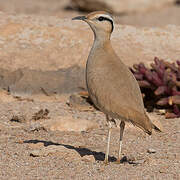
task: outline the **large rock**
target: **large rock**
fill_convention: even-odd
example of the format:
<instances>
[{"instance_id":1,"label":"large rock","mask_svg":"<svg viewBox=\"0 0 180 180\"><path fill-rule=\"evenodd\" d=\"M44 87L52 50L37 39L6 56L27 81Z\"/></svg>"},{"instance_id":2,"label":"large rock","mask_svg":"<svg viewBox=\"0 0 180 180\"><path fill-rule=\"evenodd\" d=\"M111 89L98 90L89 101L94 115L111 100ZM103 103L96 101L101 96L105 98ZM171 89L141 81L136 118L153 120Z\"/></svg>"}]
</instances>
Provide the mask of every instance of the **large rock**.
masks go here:
<instances>
[{"instance_id":1,"label":"large rock","mask_svg":"<svg viewBox=\"0 0 180 180\"><path fill-rule=\"evenodd\" d=\"M75 119L71 117L65 116L66 117L61 117L58 119L52 119L48 121L41 123L41 124L44 128L44 129L52 131L68 131L79 132L86 131L98 128L98 124L95 122L83 119Z\"/></svg>"},{"instance_id":2,"label":"large rock","mask_svg":"<svg viewBox=\"0 0 180 180\"><path fill-rule=\"evenodd\" d=\"M50 95L54 93L69 93L81 90L85 88L84 71L86 60L93 42L93 34L88 25L83 22L73 21L70 19L59 19L55 17L27 16L23 15L19 16L9 15L1 13L0 18L0 87L9 90L11 94L27 95L45 92ZM112 44L115 50L124 63L129 66L135 63L142 61L147 64L151 63L155 56L170 61L174 61L180 58L180 26L171 25L161 28L139 28L123 25L116 25L114 33L112 35Z\"/></svg>"},{"instance_id":3,"label":"large rock","mask_svg":"<svg viewBox=\"0 0 180 180\"><path fill-rule=\"evenodd\" d=\"M50 15L60 13L61 16L67 15L69 13L64 11L63 11L64 7L66 7L69 2L68 1L70 0L53 0L53 2L52 4L52 0L48 0L42 1L32 0L29 2L28 2L25 0L7 0L5 1L1 1L0 6L1 11L10 13L27 14L41 14ZM62 10L63 12L62 14Z\"/></svg>"},{"instance_id":4,"label":"large rock","mask_svg":"<svg viewBox=\"0 0 180 180\"><path fill-rule=\"evenodd\" d=\"M171 4L173 4L174 0L133 0L92 0L71 0L73 4L74 7L84 11L88 11L103 10L109 11L116 14L127 13L144 12L156 9L159 9L165 6L167 6Z\"/></svg>"}]
</instances>

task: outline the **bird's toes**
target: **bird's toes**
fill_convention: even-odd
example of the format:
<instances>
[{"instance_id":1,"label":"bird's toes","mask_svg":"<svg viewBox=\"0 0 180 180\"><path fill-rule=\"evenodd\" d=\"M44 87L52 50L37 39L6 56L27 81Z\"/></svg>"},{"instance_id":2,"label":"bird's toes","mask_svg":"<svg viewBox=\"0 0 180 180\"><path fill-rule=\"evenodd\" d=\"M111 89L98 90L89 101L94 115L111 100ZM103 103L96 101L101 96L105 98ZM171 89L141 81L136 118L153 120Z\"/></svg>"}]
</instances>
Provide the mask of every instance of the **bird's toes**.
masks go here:
<instances>
[{"instance_id":1,"label":"bird's toes","mask_svg":"<svg viewBox=\"0 0 180 180\"><path fill-rule=\"evenodd\" d=\"M121 163L121 159L117 159L115 162L115 164L120 164Z\"/></svg>"},{"instance_id":2,"label":"bird's toes","mask_svg":"<svg viewBox=\"0 0 180 180\"><path fill-rule=\"evenodd\" d=\"M109 163L107 159L105 159L104 162L105 165L108 165Z\"/></svg>"}]
</instances>

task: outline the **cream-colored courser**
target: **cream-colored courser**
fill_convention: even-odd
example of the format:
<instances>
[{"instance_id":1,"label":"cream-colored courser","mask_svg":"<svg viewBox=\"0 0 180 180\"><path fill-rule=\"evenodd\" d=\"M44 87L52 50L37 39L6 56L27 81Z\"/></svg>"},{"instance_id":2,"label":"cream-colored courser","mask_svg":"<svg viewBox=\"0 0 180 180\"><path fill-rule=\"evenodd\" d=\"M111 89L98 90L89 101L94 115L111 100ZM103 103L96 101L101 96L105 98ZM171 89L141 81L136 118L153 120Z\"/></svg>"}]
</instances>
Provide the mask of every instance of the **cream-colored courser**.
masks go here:
<instances>
[{"instance_id":1,"label":"cream-colored courser","mask_svg":"<svg viewBox=\"0 0 180 180\"><path fill-rule=\"evenodd\" d=\"M144 107L142 96L137 82L135 78L126 65L124 65L113 49L110 41L110 37L114 27L113 23L113 19L111 15L103 11L97 11L91 13L86 16L79 16L72 19L75 20L82 20L88 23L94 33L94 42L87 61L86 68L86 79L87 87L89 95L93 102L100 110L106 114L107 119L109 126L107 147L105 159L105 163L108 163L109 148L111 131L111 119L117 119L121 120L120 127L120 139L119 152L117 161L120 162L121 156L121 152L123 133L125 126L126 121L130 122L134 125L142 129L147 133L151 135L153 129L159 130L149 119L145 112Z\"/></svg>"}]
</instances>

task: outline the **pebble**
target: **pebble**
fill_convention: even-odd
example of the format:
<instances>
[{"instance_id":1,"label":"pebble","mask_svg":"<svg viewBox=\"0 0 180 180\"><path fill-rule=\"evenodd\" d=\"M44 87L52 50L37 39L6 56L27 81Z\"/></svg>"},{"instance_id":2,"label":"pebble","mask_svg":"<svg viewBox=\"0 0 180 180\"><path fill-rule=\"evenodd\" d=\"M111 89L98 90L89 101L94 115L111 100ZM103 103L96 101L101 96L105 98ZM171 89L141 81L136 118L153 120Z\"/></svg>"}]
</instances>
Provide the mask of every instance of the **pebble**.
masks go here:
<instances>
[{"instance_id":1,"label":"pebble","mask_svg":"<svg viewBox=\"0 0 180 180\"><path fill-rule=\"evenodd\" d=\"M93 155L86 155L82 157L81 160L86 162L90 162L94 163L95 161L95 159Z\"/></svg>"},{"instance_id":2,"label":"pebble","mask_svg":"<svg viewBox=\"0 0 180 180\"><path fill-rule=\"evenodd\" d=\"M146 151L151 154L152 153L156 153L156 150L151 148L150 148Z\"/></svg>"},{"instance_id":3,"label":"pebble","mask_svg":"<svg viewBox=\"0 0 180 180\"><path fill-rule=\"evenodd\" d=\"M162 115L164 115L166 112L166 110L164 109L159 109L158 112Z\"/></svg>"},{"instance_id":4,"label":"pebble","mask_svg":"<svg viewBox=\"0 0 180 180\"><path fill-rule=\"evenodd\" d=\"M43 147L44 147L44 143L38 142L40 143L30 143L29 146L30 148L35 149L39 149Z\"/></svg>"}]
</instances>

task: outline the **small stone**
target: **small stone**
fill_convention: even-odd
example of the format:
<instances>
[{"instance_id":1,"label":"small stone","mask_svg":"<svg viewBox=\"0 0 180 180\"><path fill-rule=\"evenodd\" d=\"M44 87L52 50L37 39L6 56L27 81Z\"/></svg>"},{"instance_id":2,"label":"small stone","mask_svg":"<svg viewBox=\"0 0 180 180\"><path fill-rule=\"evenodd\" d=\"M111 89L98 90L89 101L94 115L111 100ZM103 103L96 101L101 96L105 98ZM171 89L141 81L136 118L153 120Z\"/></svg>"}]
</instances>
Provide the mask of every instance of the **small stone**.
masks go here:
<instances>
[{"instance_id":1,"label":"small stone","mask_svg":"<svg viewBox=\"0 0 180 180\"><path fill-rule=\"evenodd\" d=\"M142 160L138 160L132 161L132 164L138 165L139 164L143 164L145 161L145 159L140 159ZM131 163L130 162L130 164L131 164Z\"/></svg>"},{"instance_id":2,"label":"small stone","mask_svg":"<svg viewBox=\"0 0 180 180\"><path fill-rule=\"evenodd\" d=\"M29 127L25 129L27 130L25 131L32 132L43 130L47 131L41 124L34 122L36 123L31 123Z\"/></svg>"},{"instance_id":3,"label":"small stone","mask_svg":"<svg viewBox=\"0 0 180 180\"><path fill-rule=\"evenodd\" d=\"M35 157L43 156L42 155L42 151L40 150L34 150L30 152L30 156Z\"/></svg>"},{"instance_id":4,"label":"small stone","mask_svg":"<svg viewBox=\"0 0 180 180\"><path fill-rule=\"evenodd\" d=\"M100 172L104 172L105 168L104 166L100 166L97 170Z\"/></svg>"},{"instance_id":5,"label":"small stone","mask_svg":"<svg viewBox=\"0 0 180 180\"><path fill-rule=\"evenodd\" d=\"M90 162L94 163L95 161L95 159L93 155L86 155L81 158L83 160L81 161Z\"/></svg>"},{"instance_id":6,"label":"small stone","mask_svg":"<svg viewBox=\"0 0 180 180\"><path fill-rule=\"evenodd\" d=\"M81 111L93 111L94 109L94 108L90 102L91 102L89 98L90 97L84 96L79 95L81 94L72 94L69 98L69 100L67 102L68 105L73 108L77 109Z\"/></svg>"},{"instance_id":7,"label":"small stone","mask_svg":"<svg viewBox=\"0 0 180 180\"><path fill-rule=\"evenodd\" d=\"M26 121L26 117L23 115L13 115L11 119L9 120L13 122L25 123Z\"/></svg>"},{"instance_id":8,"label":"small stone","mask_svg":"<svg viewBox=\"0 0 180 180\"><path fill-rule=\"evenodd\" d=\"M36 120L35 121L42 119L48 119L49 110L47 109L44 110L42 109L37 112L32 116L32 120Z\"/></svg>"},{"instance_id":9,"label":"small stone","mask_svg":"<svg viewBox=\"0 0 180 180\"><path fill-rule=\"evenodd\" d=\"M40 143L42 142L38 143L30 143L29 146L30 148L35 149L39 149L43 147L44 147L44 143Z\"/></svg>"},{"instance_id":10,"label":"small stone","mask_svg":"<svg viewBox=\"0 0 180 180\"><path fill-rule=\"evenodd\" d=\"M22 144L25 142L23 140L19 140L15 143Z\"/></svg>"},{"instance_id":11,"label":"small stone","mask_svg":"<svg viewBox=\"0 0 180 180\"><path fill-rule=\"evenodd\" d=\"M152 153L156 153L156 150L151 148L150 148L146 151L151 154Z\"/></svg>"},{"instance_id":12,"label":"small stone","mask_svg":"<svg viewBox=\"0 0 180 180\"><path fill-rule=\"evenodd\" d=\"M164 166L160 168L159 171L161 173L167 173L167 171L168 167L166 166Z\"/></svg>"},{"instance_id":13,"label":"small stone","mask_svg":"<svg viewBox=\"0 0 180 180\"><path fill-rule=\"evenodd\" d=\"M158 109L157 112L158 110L159 114L163 115L167 112L166 111L165 109Z\"/></svg>"}]
</instances>

